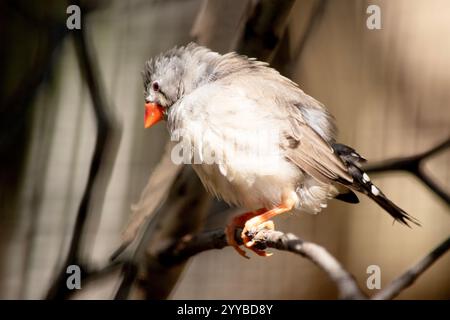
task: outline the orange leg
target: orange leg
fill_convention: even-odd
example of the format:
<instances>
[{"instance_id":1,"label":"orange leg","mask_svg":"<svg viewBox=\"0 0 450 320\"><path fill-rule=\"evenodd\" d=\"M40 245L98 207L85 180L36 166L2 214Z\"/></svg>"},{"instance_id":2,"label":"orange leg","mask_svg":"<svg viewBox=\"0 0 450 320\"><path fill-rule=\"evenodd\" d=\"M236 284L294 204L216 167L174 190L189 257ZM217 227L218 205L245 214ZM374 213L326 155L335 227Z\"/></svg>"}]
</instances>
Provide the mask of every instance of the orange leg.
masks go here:
<instances>
[{"instance_id":1,"label":"orange leg","mask_svg":"<svg viewBox=\"0 0 450 320\"><path fill-rule=\"evenodd\" d=\"M241 255L246 258L248 258L244 250L241 249L235 239L235 231L237 227L244 227L241 236L246 247L253 251L258 255L263 256L270 256L271 254L259 249L253 248L254 243L248 235L253 234L264 228L273 230L274 226L273 222L269 220L277 215L291 210L295 202L289 199L281 204L281 205L270 210L263 208L256 211L248 212L234 218L226 228L226 235L228 243Z\"/></svg>"},{"instance_id":2,"label":"orange leg","mask_svg":"<svg viewBox=\"0 0 450 320\"><path fill-rule=\"evenodd\" d=\"M269 229L273 229L274 227L273 223L269 220L278 215L285 212L290 211L293 207L294 203L295 202L289 199L280 205L262 214L255 216L247 221L246 222L243 230L241 236L243 240L246 247L250 248L254 245L254 241L250 240L249 234L253 233L253 234L261 229L261 227L265 227L269 226Z\"/></svg>"}]
</instances>

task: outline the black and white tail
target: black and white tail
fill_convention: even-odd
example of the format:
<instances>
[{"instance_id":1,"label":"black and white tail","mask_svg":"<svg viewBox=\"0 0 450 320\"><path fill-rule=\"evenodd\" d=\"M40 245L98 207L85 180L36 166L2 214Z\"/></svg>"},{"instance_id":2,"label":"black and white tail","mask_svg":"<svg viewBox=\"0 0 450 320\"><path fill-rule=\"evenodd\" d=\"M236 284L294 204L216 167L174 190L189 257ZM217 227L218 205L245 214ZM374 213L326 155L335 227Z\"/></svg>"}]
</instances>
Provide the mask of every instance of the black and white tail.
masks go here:
<instances>
[{"instance_id":1,"label":"black and white tail","mask_svg":"<svg viewBox=\"0 0 450 320\"><path fill-rule=\"evenodd\" d=\"M360 164L365 162L366 160L362 157L353 149L347 146L340 144L334 144L333 148L347 166L349 172L352 176L354 181L349 187L365 194L373 200L393 217L397 221L409 227L410 222L419 226L420 226L419 221L410 215L387 198L379 188L372 183L368 175L360 169Z\"/></svg>"}]
</instances>

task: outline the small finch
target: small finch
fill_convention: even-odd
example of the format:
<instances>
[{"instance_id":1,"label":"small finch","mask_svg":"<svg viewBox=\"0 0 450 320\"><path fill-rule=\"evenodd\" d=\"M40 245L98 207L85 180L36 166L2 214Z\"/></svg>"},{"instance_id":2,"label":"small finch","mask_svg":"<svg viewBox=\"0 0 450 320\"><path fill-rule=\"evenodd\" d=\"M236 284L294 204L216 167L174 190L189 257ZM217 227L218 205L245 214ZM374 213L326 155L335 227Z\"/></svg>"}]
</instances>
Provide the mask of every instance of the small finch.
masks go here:
<instances>
[{"instance_id":1,"label":"small finch","mask_svg":"<svg viewBox=\"0 0 450 320\"><path fill-rule=\"evenodd\" d=\"M241 235L245 246L261 256L268 256L267 252L253 247L252 234L263 227L273 228L272 217L293 210L317 213L327 206L327 200L334 198L351 203L360 202L353 191L364 193L384 209L397 221L406 225L410 222L418 224L416 220L388 199L361 168L361 164L367 161L352 148L336 142L336 128L334 119L322 104L302 91L297 84L280 74L266 63L234 53L222 55L192 43L186 46L175 48L148 61L143 72L145 93L145 128L149 127L162 120L167 121L167 128L172 136L180 136L191 148L187 156L206 189L229 204L245 208L249 211L233 219L226 228L227 240L240 254L246 257L245 251L239 247L234 235L236 228L244 228Z\"/></svg>"}]
</instances>

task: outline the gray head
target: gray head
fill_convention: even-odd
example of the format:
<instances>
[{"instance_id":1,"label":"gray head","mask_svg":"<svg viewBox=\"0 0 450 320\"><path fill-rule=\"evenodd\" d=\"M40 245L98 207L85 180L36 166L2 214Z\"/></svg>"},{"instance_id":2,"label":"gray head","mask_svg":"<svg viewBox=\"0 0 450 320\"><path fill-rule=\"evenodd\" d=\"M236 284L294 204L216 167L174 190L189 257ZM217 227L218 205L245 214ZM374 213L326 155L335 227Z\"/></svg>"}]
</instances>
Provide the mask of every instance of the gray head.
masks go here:
<instances>
[{"instance_id":1,"label":"gray head","mask_svg":"<svg viewBox=\"0 0 450 320\"><path fill-rule=\"evenodd\" d=\"M143 73L144 87L144 93L146 104L145 127L148 127L162 119L166 114L168 109L185 95L190 93L196 88L204 83L214 80L214 68L221 55L211 51L194 43L191 43L183 47L176 47L146 62Z\"/></svg>"},{"instance_id":2,"label":"gray head","mask_svg":"<svg viewBox=\"0 0 450 320\"><path fill-rule=\"evenodd\" d=\"M146 62L143 74L145 98L147 102L154 102L159 104L165 108L169 107L185 95L189 93L203 83L213 80L213 76L215 63L221 56L217 53L211 51L194 43L191 43L186 46L180 47L176 47Z\"/></svg>"},{"instance_id":3,"label":"gray head","mask_svg":"<svg viewBox=\"0 0 450 320\"><path fill-rule=\"evenodd\" d=\"M167 114L167 110L174 104L200 86L207 83L227 76L240 71L247 71L261 69L270 70L265 66L268 64L233 53L222 55L194 43L191 43L186 46L174 48L146 62L143 73L144 87L144 93L146 104L146 115L145 126L148 127L160 120ZM156 119L151 120L152 116Z\"/></svg>"}]
</instances>

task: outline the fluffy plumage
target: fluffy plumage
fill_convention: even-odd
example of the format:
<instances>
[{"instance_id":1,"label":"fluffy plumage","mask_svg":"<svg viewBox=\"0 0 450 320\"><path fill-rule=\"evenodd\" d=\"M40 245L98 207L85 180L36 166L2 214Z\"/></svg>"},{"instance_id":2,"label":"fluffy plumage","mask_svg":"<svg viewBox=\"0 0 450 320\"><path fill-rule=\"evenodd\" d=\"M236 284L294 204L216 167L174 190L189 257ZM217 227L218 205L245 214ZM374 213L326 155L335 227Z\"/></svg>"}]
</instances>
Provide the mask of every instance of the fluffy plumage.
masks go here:
<instances>
[{"instance_id":1,"label":"fluffy plumage","mask_svg":"<svg viewBox=\"0 0 450 320\"><path fill-rule=\"evenodd\" d=\"M364 180L359 164L365 160L352 148L336 143L336 129L333 118L321 103L303 92L295 83L284 77L265 63L233 53L221 55L192 43L185 47L175 48L147 62L143 73L146 100L158 103L163 107L169 131L174 141L182 138L184 143L191 147L188 157L205 187L213 194L231 204L254 210L264 207L269 209L278 206L287 198L294 200L296 209L312 213L316 213L326 206L328 199L344 194L351 195L344 201L357 202L357 198L349 189L362 192L368 195L384 208L397 220L406 224L413 219L390 201L380 192L375 195L372 188L373 184ZM155 93L151 86L154 81L158 82L160 90Z\"/></svg>"}]
</instances>

